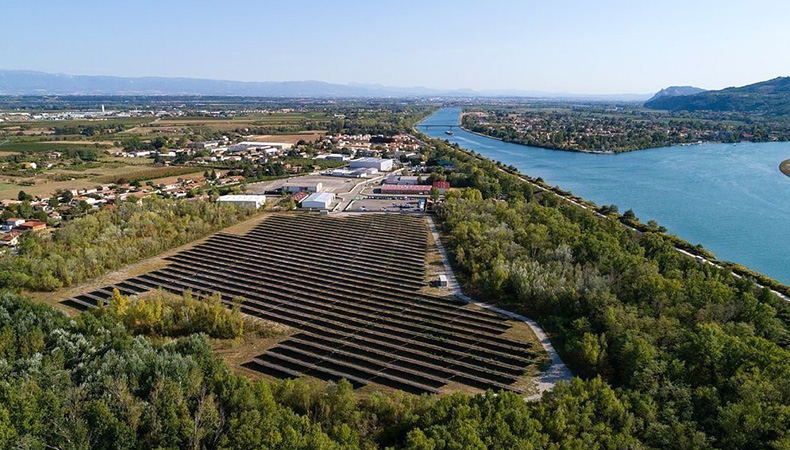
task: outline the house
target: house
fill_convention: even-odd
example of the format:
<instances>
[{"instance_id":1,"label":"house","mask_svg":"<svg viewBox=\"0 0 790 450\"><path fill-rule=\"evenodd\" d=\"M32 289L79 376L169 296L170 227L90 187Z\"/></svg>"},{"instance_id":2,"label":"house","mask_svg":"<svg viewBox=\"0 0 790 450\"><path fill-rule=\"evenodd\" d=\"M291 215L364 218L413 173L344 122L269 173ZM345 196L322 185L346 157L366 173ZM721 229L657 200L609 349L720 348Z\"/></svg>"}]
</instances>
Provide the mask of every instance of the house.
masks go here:
<instances>
[{"instance_id":1,"label":"house","mask_svg":"<svg viewBox=\"0 0 790 450\"><path fill-rule=\"evenodd\" d=\"M0 237L0 246L14 246L18 245L19 241L19 233L14 232L10 232Z\"/></svg>"},{"instance_id":2,"label":"house","mask_svg":"<svg viewBox=\"0 0 790 450\"><path fill-rule=\"evenodd\" d=\"M18 229L22 231L37 231L41 230L46 229L46 223L41 221L35 220L30 220L32 221L27 221L17 226Z\"/></svg>"},{"instance_id":3,"label":"house","mask_svg":"<svg viewBox=\"0 0 790 450\"><path fill-rule=\"evenodd\" d=\"M14 218L10 218L6 220L5 224L3 224L2 229L5 231L9 231L15 227L16 227L24 223L25 221L24 219Z\"/></svg>"}]
</instances>

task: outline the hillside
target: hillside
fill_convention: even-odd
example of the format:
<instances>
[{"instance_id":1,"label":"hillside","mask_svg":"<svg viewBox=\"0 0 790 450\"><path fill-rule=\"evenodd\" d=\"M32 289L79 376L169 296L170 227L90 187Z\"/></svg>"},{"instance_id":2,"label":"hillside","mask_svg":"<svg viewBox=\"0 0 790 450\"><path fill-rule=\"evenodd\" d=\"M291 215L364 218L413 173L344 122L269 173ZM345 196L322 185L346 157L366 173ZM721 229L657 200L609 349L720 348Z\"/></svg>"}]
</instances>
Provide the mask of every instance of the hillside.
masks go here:
<instances>
[{"instance_id":1,"label":"hillside","mask_svg":"<svg viewBox=\"0 0 790 450\"><path fill-rule=\"evenodd\" d=\"M649 102L664 97L672 97L692 95L696 94L707 91L704 89L691 86L670 86L659 91L652 97L647 101Z\"/></svg>"},{"instance_id":2,"label":"hillside","mask_svg":"<svg viewBox=\"0 0 790 450\"><path fill-rule=\"evenodd\" d=\"M762 115L775 116L790 114L790 77L779 77L774 79L741 87L732 87L720 90L703 92L692 95L655 97L644 104L647 108L675 111L707 111L753 113Z\"/></svg>"}]
</instances>

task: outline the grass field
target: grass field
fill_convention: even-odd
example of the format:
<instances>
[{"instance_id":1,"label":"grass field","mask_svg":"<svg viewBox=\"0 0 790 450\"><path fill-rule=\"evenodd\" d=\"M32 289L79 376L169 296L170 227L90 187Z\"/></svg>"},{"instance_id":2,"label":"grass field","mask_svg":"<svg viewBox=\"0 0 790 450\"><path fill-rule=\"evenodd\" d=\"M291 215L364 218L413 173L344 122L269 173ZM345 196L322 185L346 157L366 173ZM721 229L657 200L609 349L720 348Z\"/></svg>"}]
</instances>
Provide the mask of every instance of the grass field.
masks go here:
<instances>
[{"instance_id":1,"label":"grass field","mask_svg":"<svg viewBox=\"0 0 790 450\"><path fill-rule=\"evenodd\" d=\"M202 176L204 169L196 167L157 167L141 165L139 160L127 160L132 162L124 164L124 162L111 162L101 167L82 170L55 170L31 177L16 177L12 176L0 177L0 199L16 199L20 190L35 196L48 196L60 189L76 189L92 187L101 184L108 184L116 182L122 179L128 182L136 180L140 181L151 180L157 183L163 183L174 182L177 178L189 175ZM71 176L75 179L58 181L58 175ZM34 183L28 187L27 183Z\"/></svg>"},{"instance_id":2,"label":"grass field","mask_svg":"<svg viewBox=\"0 0 790 450\"><path fill-rule=\"evenodd\" d=\"M117 183L123 180L127 182L152 180L161 178L176 177L180 175L195 173L203 173L205 168L191 167L156 167L140 168L136 167L131 171L127 171L117 174L110 174L93 178L95 181L101 183Z\"/></svg>"}]
</instances>

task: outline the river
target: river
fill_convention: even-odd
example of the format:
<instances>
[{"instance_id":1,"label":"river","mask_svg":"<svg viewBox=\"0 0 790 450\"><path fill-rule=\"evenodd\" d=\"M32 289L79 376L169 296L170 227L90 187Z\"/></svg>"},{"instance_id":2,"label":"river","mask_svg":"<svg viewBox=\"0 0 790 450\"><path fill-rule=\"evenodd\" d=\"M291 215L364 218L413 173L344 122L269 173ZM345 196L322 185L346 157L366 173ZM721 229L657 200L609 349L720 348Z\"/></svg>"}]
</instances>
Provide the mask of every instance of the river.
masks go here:
<instances>
[{"instance_id":1,"label":"river","mask_svg":"<svg viewBox=\"0 0 790 450\"><path fill-rule=\"evenodd\" d=\"M450 141L493 160L517 167L524 174L544 180L600 205L617 204L621 213L631 208L642 222L653 219L673 233L693 244L700 243L720 259L735 262L772 277L786 284L790 284L790 178L781 173L778 167L783 160L790 158L790 143L772 143L707 144L658 148L611 155L551 150L504 142L453 128L454 135L444 134L449 128L429 125L457 124L461 108L444 108L418 125L419 130L429 136Z\"/></svg>"}]
</instances>

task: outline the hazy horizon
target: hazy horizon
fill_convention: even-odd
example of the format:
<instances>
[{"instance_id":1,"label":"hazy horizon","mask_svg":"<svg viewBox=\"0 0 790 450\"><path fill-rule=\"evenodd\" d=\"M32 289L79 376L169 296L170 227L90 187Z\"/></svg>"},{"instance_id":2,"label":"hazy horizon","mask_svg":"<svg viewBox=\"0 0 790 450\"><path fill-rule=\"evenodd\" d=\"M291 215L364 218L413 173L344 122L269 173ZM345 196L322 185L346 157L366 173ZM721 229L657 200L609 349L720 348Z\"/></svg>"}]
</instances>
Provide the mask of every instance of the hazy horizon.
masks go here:
<instances>
[{"instance_id":1,"label":"hazy horizon","mask_svg":"<svg viewBox=\"0 0 790 450\"><path fill-rule=\"evenodd\" d=\"M744 85L790 74L790 58L779 58L784 42L790 41L790 30L782 23L790 14L790 4L773 0L754 1L747 5L737 2L664 2L658 5L608 0L594 4L578 1L552 2L512 2L496 0L484 4L465 0L442 4L408 1L388 5L349 0L330 5L306 0L287 3L242 1L218 4L210 2L171 3L146 0L130 6L80 0L72 2L14 3L3 7L9 19L0 30L2 69L27 70L75 75L99 75L129 77L178 77L241 81L293 81L312 80L343 84L376 84L394 87L421 87L444 90L471 89L477 91L511 90L600 95L617 94L650 94L670 85L689 85L710 89ZM743 18L769 11L756 23Z\"/></svg>"}]
</instances>

